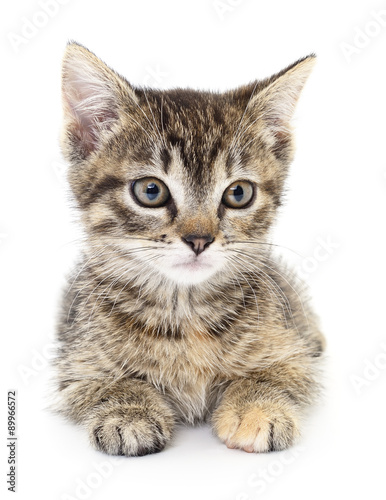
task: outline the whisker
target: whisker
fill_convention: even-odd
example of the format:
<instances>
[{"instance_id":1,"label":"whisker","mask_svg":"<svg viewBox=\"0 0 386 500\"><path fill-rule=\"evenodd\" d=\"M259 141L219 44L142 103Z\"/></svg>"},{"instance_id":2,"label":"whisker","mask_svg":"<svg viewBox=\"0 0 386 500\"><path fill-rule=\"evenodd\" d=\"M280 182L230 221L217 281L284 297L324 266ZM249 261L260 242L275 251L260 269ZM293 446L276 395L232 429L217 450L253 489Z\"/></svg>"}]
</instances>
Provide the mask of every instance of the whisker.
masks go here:
<instances>
[{"instance_id":1,"label":"whisker","mask_svg":"<svg viewBox=\"0 0 386 500\"><path fill-rule=\"evenodd\" d=\"M117 295L115 299L112 307L108 315L109 316L111 315L115 306L117 302L119 297L124 290L130 282L130 280L128 280L124 286ZM162 256L158 255L156 256L154 256L148 259L143 261L143 262L148 263L148 262L156 260Z\"/></svg>"},{"instance_id":2,"label":"whisker","mask_svg":"<svg viewBox=\"0 0 386 500\"><path fill-rule=\"evenodd\" d=\"M254 272L256 272L259 277L259 281L260 281L265 285L267 285L269 293L275 297L277 302L280 306L283 312L283 317L287 327L288 327L287 319L286 316L282 300L280 300L281 295L276 293L275 292L275 288L270 281L265 281L263 277L261 276L264 274L261 270L257 268ZM247 265L251 265L248 262Z\"/></svg>"},{"instance_id":3,"label":"whisker","mask_svg":"<svg viewBox=\"0 0 386 500\"><path fill-rule=\"evenodd\" d=\"M79 271L76 275L66 293L66 297L68 294L71 290L75 282L81 273L85 268L90 261L94 258L101 256L104 252L103 251L107 248L108 244L103 247L102 248L99 252L95 252L91 254L90 258L83 264Z\"/></svg>"},{"instance_id":4,"label":"whisker","mask_svg":"<svg viewBox=\"0 0 386 500\"><path fill-rule=\"evenodd\" d=\"M230 244L234 243L237 244L244 244L242 245L248 244L252 244L282 248L290 251L294 253L299 257L303 259L305 258L305 256L290 248L285 246L264 241L264 242L257 240L252 240L248 239L250 240L231 240L227 242Z\"/></svg>"},{"instance_id":5,"label":"whisker","mask_svg":"<svg viewBox=\"0 0 386 500\"><path fill-rule=\"evenodd\" d=\"M257 309L258 319L258 323L259 325L260 315L259 308L257 299L255 291L251 285L242 272L240 273L252 291L253 294L255 299ZM227 256L227 258L228 262L232 264L233 260L231 256ZM237 267L235 265L236 269L237 271Z\"/></svg>"},{"instance_id":6,"label":"whisker","mask_svg":"<svg viewBox=\"0 0 386 500\"><path fill-rule=\"evenodd\" d=\"M259 259L259 263L262 264L272 271L279 275L288 285L297 296L299 301L302 306L303 311L305 316L306 316L304 309L302 300L299 294L284 274L280 272L277 268L273 267L272 267L267 264L262 260ZM237 250L237 252L241 252L246 256L253 259L256 259L256 255L251 255L246 251ZM276 261L275 261L264 255L260 255L262 256L257 256L276 264Z\"/></svg>"},{"instance_id":7,"label":"whisker","mask_svg":"<svg viewBox=\"0 0 386 500\"><path fill-rule=\"evenodd\" d=\"M245 310L246 310L246 306L244 292L238 279L237 278L236 274L231 271L232 277L237 283L240 289L242 295L243 305Z\"/></svg>"},{"instance_id":8,"label":"whisker","mask_svg":"<svg viewBox=\"0 0 386 500\"><path fill-rule=\"evenodd\" d=\"M282 289L276 281L256 265L256 263L254 262L245 261L242 259L245 263L251 266L256 269L265 276L272 285L277 289L284 300L285 305L288 312L296 328L296 326L293 315L289 300ZM251 256L243 252L238 250L233 251L237 253L243 255L247 257L252 258Z\"/></svg>"},{"instance_id":9,"label":"whisker","mask_svg":"<svg viewBox=\"0 0 386 500\"><path fill-rule=\"evenodd\" d=\"M102 267L103 272L108 272L115 269L116 265L116 262L125 257L129 257L133 254L143 251L157 249L160 247L151 246L153 247L140 247L132 249L120 255L115 255L112 260L111 255L105 262L114 263L106 269L108 270L104 270L100 262L97 263L98 267ZM88 303L89 299L97 288L105 281L116 273L113 271L96 285L89 295L86 301L82 305L84 306L78 313L74 319L73 324L79 316L82 311ZM67 320L68 321L72 308L74 304L80 293L94 281L95 281L95 276L89 281L85 285L79 289L72 302L69 309Z\"/></svg>"},{"instance_id":10,"label":"whisker","mask_svg":"<svg viewBox=\"0 0 386 500\"><path fill-rule=\"evenodd\" d=\"M291 284L285 277L283 274L282 274L276 269L269 266L265 263L263 262L259 262L262 264L272 271L279 275L288 285L293 291L296 295L300 303L302 310L303 313L308 325L309 325L308 318L301 297L299 294Z\"/></svg>"}]
</instances>

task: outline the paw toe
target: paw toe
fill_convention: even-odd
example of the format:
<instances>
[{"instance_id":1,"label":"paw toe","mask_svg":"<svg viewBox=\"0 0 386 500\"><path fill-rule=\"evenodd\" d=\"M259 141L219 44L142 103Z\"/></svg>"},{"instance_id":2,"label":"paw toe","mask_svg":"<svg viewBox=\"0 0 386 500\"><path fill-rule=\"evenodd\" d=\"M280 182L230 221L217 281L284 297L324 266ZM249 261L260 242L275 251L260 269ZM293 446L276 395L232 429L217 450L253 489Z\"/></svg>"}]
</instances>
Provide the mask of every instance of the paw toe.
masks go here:
<instances>
[{"instance_id":1,"label":"paw toe","mask_svg":"<svg viewBox=\"0 0 386 500\"><path fill-rule=\"evenodd\" d=\"M122 415L120 411L118 415L113 412L107 415L97 415L89 425L89 433L91 444L98 450L111 455L139 456L159 452L165 447L167 440L171 437L171 433L160 422L153 418L144 416L141 418L135 417L128 412Z\"/></svg>"},{"instance_id":2,"label":"paw toe","mask_svg":"<svg viewBox=\"0 0 386 500\"><path fill-rule=\"evenodd\" d=\"M239 448L249 453L256 452L264 452L282 450L287 448L292 445L297 433L297 427L293 416L277 411L268 411L259 407L254 407L238 414L232 409L228 409L222 412L218 412L215 419L214 426L218 436L230 449Z\"/></svg>"}]
</instances>

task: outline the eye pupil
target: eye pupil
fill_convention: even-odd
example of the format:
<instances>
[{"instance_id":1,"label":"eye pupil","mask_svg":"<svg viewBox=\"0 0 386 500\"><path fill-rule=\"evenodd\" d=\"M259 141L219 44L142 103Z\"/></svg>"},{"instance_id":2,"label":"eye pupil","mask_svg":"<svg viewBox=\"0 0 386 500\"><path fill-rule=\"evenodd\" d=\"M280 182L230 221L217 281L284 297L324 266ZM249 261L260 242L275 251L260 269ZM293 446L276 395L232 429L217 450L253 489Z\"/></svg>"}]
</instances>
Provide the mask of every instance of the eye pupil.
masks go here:
<instances>
[{"instance_id":1,"label":"eye pupil","mask_svg":"<svg viewBox=\"0 0 386 500\"><path fill-rule=\"evenodd\" d=\"M146 193L149 200L155 200L159 194L159 187L154 183L149 183L147 187Z\"/></svg>"},{"instance_id":2,"label":"eye pupil","mask_svg":"<svg viewBox=\"0 0 386 500\"><path fill-rule=\"evenodd\" d=\"M236 186L232 188L231 189L233 193L233 195L236 201L239 202L241 201L244 195L244 191L242 187L239 185Z\"/></svg>"}]
</instances>

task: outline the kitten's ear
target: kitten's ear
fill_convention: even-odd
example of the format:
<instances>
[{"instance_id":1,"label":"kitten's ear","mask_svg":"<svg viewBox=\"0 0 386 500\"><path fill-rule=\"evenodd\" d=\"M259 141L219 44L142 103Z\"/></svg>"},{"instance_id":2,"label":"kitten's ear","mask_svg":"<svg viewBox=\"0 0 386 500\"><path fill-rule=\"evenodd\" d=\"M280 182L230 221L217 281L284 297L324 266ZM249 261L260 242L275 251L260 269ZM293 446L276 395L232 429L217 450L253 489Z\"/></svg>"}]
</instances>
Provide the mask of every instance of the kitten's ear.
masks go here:
<instances>
[{"instance_id":1,"label":"kitten's ear","mask_svg":"<svg viewBox=\"0 0 386 500\"><path fill-rule=\"evenodd\" d=\"M77 161L85 159L102 144L109 134L119 122L122 105L129 100L137 101L134 91L126 81L112 70L92 53L82 46L76 43L70 43L67 47L63 60L62 73L62 94L64 113L64 119L62 139L62 148L65 155L70 161Z\"/></svg>"},{"instance_id":2,"label":"kitten's ear","mask_svg":"<svg viewBox=\"0 0 386 500\"><path fill-rule=\"evenodd\" d=\"M252 98L249 106L252 111L254 120L262 119L265 124L270 130L276 140L275 149L278 151L285 146L289 145L291 133L290 123L295 110L296 104L300 96L302 90L312 70L317 57L313 54L300 60L263 82L263 88L259 91L257 85L255 94Z\"/></svg>"}]
</instances>

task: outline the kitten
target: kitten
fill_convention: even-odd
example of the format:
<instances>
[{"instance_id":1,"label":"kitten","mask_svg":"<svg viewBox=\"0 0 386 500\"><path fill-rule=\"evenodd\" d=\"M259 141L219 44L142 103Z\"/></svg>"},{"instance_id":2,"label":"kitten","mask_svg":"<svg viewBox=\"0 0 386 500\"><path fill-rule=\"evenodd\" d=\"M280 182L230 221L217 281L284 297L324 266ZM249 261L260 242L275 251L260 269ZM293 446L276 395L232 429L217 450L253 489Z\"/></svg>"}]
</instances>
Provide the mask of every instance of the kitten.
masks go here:
<instances>
[{"instance_id":1,"label":"kitten","mask_svg":"<svg viewBox=\"0 0 386 500\"><path fill-rule=\"evenodd\" d=\"M298 435L301 416L318 395L318 364L325 345L314 314L299 296L284 269L273 257L267 237L281 199L284 181L294 153L290 122L298 97L314 63L314 56L306 57L272 77L223 93L178 89L164 91L134 87L81 45L70 43L63 61L64 128L60 145L69 164L69 180L87 236L82 259L64 297L58 329L59 350L57 360L59 412L86 427L93 447L112 455L143 455L161 450L171 440L176 423L210 422L216 434L229 448L239 448L251 453L287 449Z\"/></svg>"}]
</instances>

